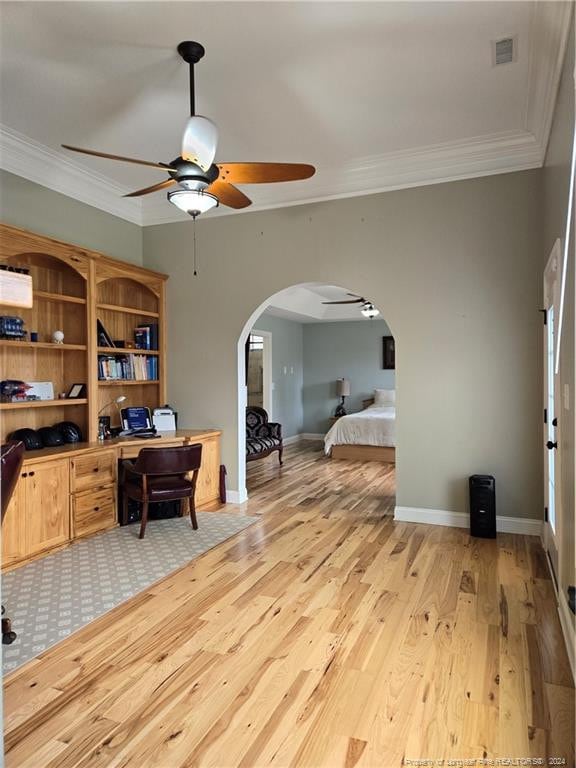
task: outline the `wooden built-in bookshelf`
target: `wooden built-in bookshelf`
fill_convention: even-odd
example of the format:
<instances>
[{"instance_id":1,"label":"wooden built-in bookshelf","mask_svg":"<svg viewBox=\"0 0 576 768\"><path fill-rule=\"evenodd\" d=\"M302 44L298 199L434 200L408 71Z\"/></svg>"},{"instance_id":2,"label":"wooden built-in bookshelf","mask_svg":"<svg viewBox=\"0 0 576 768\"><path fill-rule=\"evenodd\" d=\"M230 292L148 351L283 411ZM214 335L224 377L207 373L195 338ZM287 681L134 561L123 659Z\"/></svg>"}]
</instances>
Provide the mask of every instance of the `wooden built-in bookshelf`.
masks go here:
<instances>
[{"instance_id":1,"label":"wooden built-in bookshelf","mask_svg":"<svg viewBox=\"0 0 576 768\"><path fill-rule=\"evenodd\" d=\"M2 441L14 430L24 427L36 429L65 420L77 422L87 440L96 440L99 411L110 416L113 425L119 420L116 405L105 406L121 394L127 397L121 406L142 405L153 408L166 403L165 275L112 259L102 254L0 223L0 263L28 268L32 276L34 293L32 309L24 309L0 306L0 315L14 315L23 318L28 335L26 340L0 340L1 380L51 381L54 388L54 401L0 402ZM157 361L158 378L153 380L98 380L98 355L119 356L133 354L153 356ZM158 324L158 350L98 347L97 324L99 319L112 339L133 343L135 327L152 322ZM86 384L86 395L80 399L58 399L77 383ZM64 331L64 344L56 344L51 341L54 330ZM30 342L30 331L38 334L38 342Z\"/></svg>"}]
</instances>

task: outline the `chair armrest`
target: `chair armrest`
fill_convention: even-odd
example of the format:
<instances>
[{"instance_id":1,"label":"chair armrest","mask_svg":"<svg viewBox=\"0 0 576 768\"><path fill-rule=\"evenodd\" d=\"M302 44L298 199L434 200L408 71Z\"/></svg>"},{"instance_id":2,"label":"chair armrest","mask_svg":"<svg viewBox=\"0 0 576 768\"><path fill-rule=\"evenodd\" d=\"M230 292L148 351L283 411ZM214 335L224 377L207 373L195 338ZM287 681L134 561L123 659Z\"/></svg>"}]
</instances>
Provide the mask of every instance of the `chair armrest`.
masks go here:
<instances>
[{"instance_id":1,"label":"chair armrest","mask_svg":"<svg viewBox=\"0 0 576 768\"><path fill-rule=\"evenodd\" d=\"M280 423L268 422L267 426L270 428L270 436L278 439L282 440L282 427Z\"/></svg>"}]
</instances>

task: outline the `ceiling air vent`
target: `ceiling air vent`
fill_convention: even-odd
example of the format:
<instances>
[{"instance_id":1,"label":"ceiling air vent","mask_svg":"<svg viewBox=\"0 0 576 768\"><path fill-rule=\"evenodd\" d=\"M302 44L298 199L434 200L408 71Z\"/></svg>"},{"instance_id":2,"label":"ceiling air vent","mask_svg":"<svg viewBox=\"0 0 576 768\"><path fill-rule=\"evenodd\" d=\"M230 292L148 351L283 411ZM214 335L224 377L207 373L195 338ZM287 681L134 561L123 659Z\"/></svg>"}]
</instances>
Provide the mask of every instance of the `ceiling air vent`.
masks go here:
<instances>
[{"instance_id":1,"label":"ceiling air vent","mask_svg":"<svg viewBox=\"0 0 576 768\"><path fill-rule=\"evenodd\" d=\"M517 60L517 40L516 36L509 36L492 42L492 52L493 66L496 66L513 62Z\"/></svg>"}]
</instances>

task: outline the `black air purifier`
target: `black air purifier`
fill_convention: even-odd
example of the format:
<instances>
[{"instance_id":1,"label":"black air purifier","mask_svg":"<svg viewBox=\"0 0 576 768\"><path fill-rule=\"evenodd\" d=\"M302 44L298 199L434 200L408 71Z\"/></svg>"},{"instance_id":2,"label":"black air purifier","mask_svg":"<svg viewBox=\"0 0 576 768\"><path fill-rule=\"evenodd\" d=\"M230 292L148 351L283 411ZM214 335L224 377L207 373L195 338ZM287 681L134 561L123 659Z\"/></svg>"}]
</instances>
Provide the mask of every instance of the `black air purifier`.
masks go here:
<instances>
[{"instance_id":1,"label":"black air purifier","mask_svg":"<svg viewBox=\"0 0 576 768\"><path fill-rule=\"evenodd\" d=\"M495 494L495 477L488 475L472 475L469 479L470 509L470 533L472 537L491 538L496 538L496 517Z\"/></svg>"}]
</instances>

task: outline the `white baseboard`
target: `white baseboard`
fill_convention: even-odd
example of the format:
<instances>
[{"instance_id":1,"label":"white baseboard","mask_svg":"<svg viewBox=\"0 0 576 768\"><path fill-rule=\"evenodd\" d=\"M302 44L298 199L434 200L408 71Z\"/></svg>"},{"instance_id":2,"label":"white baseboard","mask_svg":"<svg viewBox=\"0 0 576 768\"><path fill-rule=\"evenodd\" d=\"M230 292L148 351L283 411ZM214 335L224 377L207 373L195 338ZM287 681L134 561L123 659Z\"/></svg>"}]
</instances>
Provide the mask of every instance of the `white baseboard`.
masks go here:
<instances>
[{"instance_id":1,"label":"white baseboard","mask_svg":"<svg viewBox=\"0 0 576 768\"><path fill-rule=\"evenodd\" d=\"M465 513L435 509L395 506L394 519L400 522L410 522L454 527L469 528L469 515ZM538 520L501 516L497 516L497 531L505 533L512 533L541 536L542 522Z\"/></svg>"},{"instance_id":2,"label":"white baseboard","mask_svg":"<svg viewBox=\"0 0 576 768\"><path fill-rule=\"evenodd\" d=\"M321 433L301 433L300 438L303 440L323 440L325 436L325 434Z\"/></svg>"},{"instance_id":3,"label":"white baseboard","mask_svg":"<svg viewBox=\"0 0 576 768\"><path fill-rule=\"evenodd\" d=\"M287 438L283 438L283 445L285 446L295 444L299 442L302 438L303 437L300 434L294 435Z\"/></svg>"},{"instance_id":4,"label":"white baseboard","mask_svg":"<svg viewBox=\"0 0 576 768\"><path fill-rule=\"evenodd\" d=\"M226 489L226 503L238 504L242 504L248 500L248 496L246 488L240 490L230 489Z\"/></svg>"},{"instance_id":5,"label":"white baseboard","mask_svg":"<svg viewBox=\"0 0 576 768\"><path fill-rule=\"evenodd\" d=\"M576 635L571 612L565 594L562 592L557 595L558 611L570 665L572 673L573 679L576 683Z\"/></svg>"},{"instance_id":6,"label":"white baseboard","mask_svg":"<svg viewBox=\"0 0 576 768\"><path fill-rule=\"evenodd\" d=\"M573 679L576 683L576 633L565 593L558 591L557 586L556 578L553 572L549 557L546 555L546 559L556 599L558 613L570 665ZM546 554L546 549L544 538L544 526L542 526L541 544Z\"/></svg>"}]
</instances>

